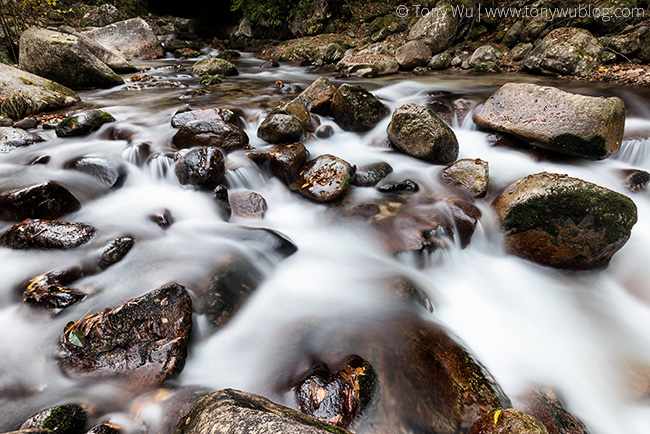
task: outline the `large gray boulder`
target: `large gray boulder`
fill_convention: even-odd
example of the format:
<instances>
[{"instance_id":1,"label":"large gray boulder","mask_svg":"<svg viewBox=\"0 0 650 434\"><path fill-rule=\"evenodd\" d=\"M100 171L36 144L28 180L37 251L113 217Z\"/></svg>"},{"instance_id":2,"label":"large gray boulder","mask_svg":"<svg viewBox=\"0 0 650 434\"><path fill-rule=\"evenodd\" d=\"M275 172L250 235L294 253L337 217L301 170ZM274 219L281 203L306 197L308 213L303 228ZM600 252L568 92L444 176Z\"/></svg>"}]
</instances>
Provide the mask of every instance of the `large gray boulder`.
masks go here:
<instances>
[{"instance_id":1,"label":"large gray boulder","mask_svg":"<svg viewBox=\"0 0 650 434\"><path fill-rule=\"evenodd\" d=\"M94 29L83 33L87 36L107 48L116 52L126 59L153 59L163 56L163 49L161 44L150 26L141 18L134 18L128 20L116 22L107 26Z\"/></svg>"},{"instance_id":2,"label":"large gray boulder","mask_svg":"<svg viewBox=\"0 0 650 434\"><path fill-rule=\"evenodd\" d=\"M624 102L616 97L590 97L566 92L556 88L526 83L507 83L489 97L485 103L474 112L474 122L482 127L511 134L541 148L565 154L591 159L604 159L618 150L622 142L625 120L625 111Z\"/></svg>"},{"instance_id":3,"label":"large gray boulder","mask_svg":"<svg viewBox=\"0 0 650 434\"><path fill-rule=\"evenodd\" d=\"M458 25L458 18L455 16L453 6L446 4L432 9L428 14L418 20L409 33L407 37L408 40L418 40L424 42L431 50L432 54L436 54L450 47L453 43Z\"/></svg>"},{"instance_id":4,"label":"large gray boulder","mask_svg":"<svg viewBox=\"0 0 650 434\"><path fill-rule=\"evenodd\" d=\"M70 89L57 83L11 66L0 63L0 82L4 84L0 89L0 96L3 100L0 104L0 115L8 118L19 119L32 114L64 108L72 105L79 101L77 94Z\"/></svg>"},{"instance_id":5,"label":"large gray boulder","mask_svg":"<svg viewBox=\"0 0 650 434\"><path fill-rule=\"evenodd\" d=\"M416 158L436 164L449 164L456 160L459 150L458 144L455 134L441 118L431 110L423 106L410 103L395 109L387 129L388 137L391 143L401 151Z\"/></svg>"},{"instance_id":6,"label":"large gray boulder","mask_svg":"<svg viewBox=\"0 0 650 434\"><path fill-rule=\"evenodd\" d=\"M399 47L395 52L395 58L401 69L410 70L418 66L426 65L431 57L431 51L427 45L420 41L410 41Z\"/></svg>"},{"instance_id":7,"label":"large gray boulder","mask_svg":"<svg viewBox=\"0 0 650 434\"><path fill-rule=\"evenodd\" d=\"M174 434L224 434L228 433L271 434L281 433L294 434L348 434L348 431L314 419L298 411L278 405L260 396L231 389L226 389L207 395L201 399L178 425Z\"/></svg>"},{"instance_id":8,"label":"large gray boulder","mask_svg":"<svg viewBox=\"0 0 650 434\"><path fill-rule=\"evenodd\" d=\"M584 29L572 28L560 28L551 32L535 45L522 62L524 68L534 73L549 74L572 75L593 72L601 62L601 56L603 52L603 46L590 32Z\"/></svg>"},{"instance_id":9,"label":"large gray boulder","mask_svg":"<svg viewBox=\"0 0 650 434\"><path fill-rule=\"evenodd\" d=\"M83 44L89 49L91 53L117 73L122 73L137 72L138 70L135 66L130 63L123 57L118 54L114 51L107 48L87 36L80 33L71 28L66 26L59 29L68 34L76 36L82 44Z\"/></svg>"},{"instance_id":10,"label":"large gray boulder","mask_svg":"<svg viewBox=\"0 0 650 434\"><path fill-rule=\"evenodd\" d=\"M507 249L517 255L540 264L563 269L591 269L605 267L616 252L624 246L631 234L631 230L637 220L637 208L632 200L621 194L595 184L567 176L543 172L528 176L513 183L494 201L493 206L503 227Z\"/></svg>"},{"instance_id":11,"label":"large gray boulder","mask_svg":"<svg viewBox=\"0 0 650 434\"><path fill-rule=\"evenodd\" d=\"M93 54L89 48L75 35L35 27L29 29L22 34L20 40L20 65L23 69L74 89L99 88L106 88L121 84L123 80L108 66Z\"/></svg>"}]
</instances>

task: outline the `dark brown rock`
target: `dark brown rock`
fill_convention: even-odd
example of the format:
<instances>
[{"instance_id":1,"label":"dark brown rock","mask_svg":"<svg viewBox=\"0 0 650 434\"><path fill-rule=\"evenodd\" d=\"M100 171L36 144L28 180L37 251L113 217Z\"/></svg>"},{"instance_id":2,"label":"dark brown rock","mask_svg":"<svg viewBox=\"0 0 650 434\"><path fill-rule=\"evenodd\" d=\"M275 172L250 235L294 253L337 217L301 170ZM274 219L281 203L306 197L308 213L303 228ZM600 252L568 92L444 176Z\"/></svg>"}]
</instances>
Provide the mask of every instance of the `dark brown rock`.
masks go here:
<instances>
[{"instance_id":1,"label":"dark brown rock","mask_svg":"<svg viewBox=\"0 0 650 434\"><path fill-rule=\"evenodd\" d=\"M103 158L97 157L81 157L65 164L65 168L81 172L91 176L96 179L107 187L112 188L120 187L126 179L126 172L123 167L118 167Z\"/></svg>"},{"instance_id":2,"label":"dark brown rock","mask_svg":"<svg viewBox=\"0 0 650 434\"><path fill-rule=\"evenodd\" d=\"M271 148L268 153L269 161L269 166L272 174L286 184L290 184L298 174L306 162L309 154L304 145L300 143L292 143L294 144L278 145Z\"/></svg>"},{"instance_id":3,"label":"dark brown rock","mask_svg":"<svg viewBox=\"0 0 650 434\"><path fill-rule=\"evenodd\" d=\"M327 79L323 77L319 77L298 96L298 100L299 98L311 112L325 116L329 115L330 106L332 98L338 89Z\"/></svg>"},{"instance_id":4,"label":"dark brown rock","mask_svg":"<svg viewBox=\"0 0 650 434\"><path fill-rule=\"evenodd\" d=\"M225 220L230 219L232 211L229 200L228 190L226 186L222 184L218 184L214 189L212 195L213 198L219 206L221 214Z\"/></svg>"},{"instance_id":5,"label":"dark brown rock","mask_svg":"<svg viewBox=\"0 0 650 434\"><path fill-rule=\"evenodd\" d=\"M408 278L401 277L397 277L388 280L386 285L389 296L422 306L430 313L434 311L434 305L426 293L416 284Z\"/></svg>"},{"instance_id":6,"label":"dark brown rock","mask_svg":"<svg viewBox=\"0 0 650 434\"><path fill-rule=\"evenodd\" d=\"M100 256L98 264L98 268L102 269L102 270L107 268L122 260L131 249L136 241L131 237L121 237L113 240L105 246Z\"/></svg>"},{"instance_id":7,"label":"dark brown rock","mask_svg":"<svg viewBox=\"0 0 650 434\"><path fill-rule=\"evenodd\" d=\"M83 407L77 404L66 404L60 406L48 408L36 414L28 419L20 426L19 430L34 429L48 429L58 434L78 434L82 431L87 419L87 412Z\"/></svg>"},{"instance_id":8,"label":"dark brown rock","mask_svg":"<svg viewBox=\"0 0 650 434\"><path fill-rule=\"evenodd\" d=\"M623 178L623 185L629 190L633 192L644 191L647 185L650 180L650 173L642 170L636 169L626 169L620 171Z\"/></svg>"},{"instance_id":9,"label":"dark brown rock","mask_svg":"<svg viewBox=\"0 0 650 434\"><path fill-rule=\"evenodd\" d=\"M364 88L358 85L342 84L332 98L330 110L332 116L336 121L344 130L361 132L367 131L375 127L379 121L386 117L389 113L389 109L371 93Z\"/></svg>"},{"instance_id":10,"label":"dark brown rock","mask_svg":"<svg viewBox=\"0 0 650 434\"><path fill-rule=\"evenodd\" d=\"M0 245L16 249L71 249L79 246L89 241L95 232L95 228L82 223L72 222L62 222L46 220L39 220L27 219L22 222L14 226L4 233L0 238Z\"/></svg>"},{"instance_id":11,"label":"dark brown rock","mask_svg":"<svg viewBox=\"0 0 650 434\"><path fill-rule=\"evenodd\" d=\"M213 187L219 184L224 175L225 171L224 158L222 153L217 147L211 146L204 146L202 147L194 147L185 152L182 151L177 154L175 160L175 172L179 182L183 185L190 184L205 187Z\"/></svg>"},{"instance_id":12,"label":"dark brown rock","mask_svg":"<svg viewBox=\"0 0 650 434\"><path fill-rule=\"evenodd\" d=\"M260 396L229 389L225 389L208 395L201 399L180 423L174 434L228 434L236 427L240 432L250 434L275 434L280 432L291 434L350 434L346 430L326 424L295 410L278 405Z\"/></svg>"},{"instance_id":13,"label":"dark brown rock","mask_svg":"<svg viewBox=\"0 0 650 434\"><path fill-rule=\"evenodd\" d=\"M164 230L168 229L174 222L173 216L170 210L164 209L158 213L149 216L150 220L154 222Z\"/></svg>"},{"instance_id":14,"label":"dark brown rock","mask_svg":"<svg viewBox=\"0 0 650 434\"><path fill-rule=\"evenodd\" d=\"M385 184L378 186L376 189L383 193L405 193L410 194L419 191L419 185L415 182L411 180L407 179L397 183Z\"/></svg>"},{"instance_id":15,"label":"dark brown rock","mask_svg":"<svg viewBox=\"0 0 650 434\"><path fill-rule=\"evenodd\" d=\"M312 117L309 111L303 102L298 99L292 101L281 106L281 109L294 116L299 119L305 128L309 128L312 121Z\"/></svg>"},{"instance_id":16,"label":"dark brown rock","mask_svg":"<svg viewBox=\"0 0 650 434\"><path fill-rule=\"evenodd\" d=\"M88 316L78 322L68 324L60 338L61 349L56 356L60 369L66 374L73 377L117 378L125 382L129 388L135 390L159 385L174 374L182 370L187 353L186 347L192 327L192 309L190 297L185 288L177 284L168 284L141 297L132 299L121 305Z\"/></svg>"},{"instance_id":17,"label":"dark brown rock","mask_svg":"<svg viewBox=\"0 0 650 434\"><path fill-rule=\"evenodd\" d=\"M262 219L268 207L265 198L257 193L250 191L240 191L231 192L229 201L233 215L238 217L249 218Z\"/></svg>"},{"instance_id":18,"label":"dark brown rock","mask_svg":"<svg viewBox=\"0 0 650 434\"><path fill-rule=\"evenodd\" d=\"M0 195L0 219L11 221L21 221L30 218L34 218L52 220L80 209L81 205L74 195L65 188L56 182L50 181L45 183L18 189Z\"/></svg>"},{"instance_id":19,"label":"dark brown rock","mask_svg":"<svg viewBox=\"0 0 650 434\"><path fill-rule=\"evenodd\" d=\"M284 110L276 109L270 113L260 125L257 131L257 136L268 143L279 144L296 142L302 139L305 134L305 128L300 119Z\"/></svg>"},{"instance_id":20,"label":"dark brown rock","mask_svg":"<svg viewBox=\"0 0 650 434\"><path fill-rule=\"evenodd\" d=\"M485 197L488 189L489 175L489 167L487 162L480 159L461 159L443 169L440 173L441 179L449 184L459 187L470 195L475 198Z\"/></svg>"},{"instance_id":21,"label":"dark brown rock","mask_svg":"<svg viewBox=\"0 0 650 434\"><path fill-rule=\"evenodd\" d=\"M379 162L358 168L351 182L354 185L362 187L371 187L376 185L389 174L393 172L393 168L387 162Z\"/></svg>"},{"instance_id":22,"label":"dark brown rock","mask_svg":"<svg viewBox=\"0 0 650 434\"><path fill-rule=\"evenodd\" d=\"M482 214L479 208L469 202L459 199L449 199L447 203L453 219L455 227L455 234L457 235L461 248L465 248L470 242L475 230L477 224Z\"/></svg>"},{"instance_id":23,"label":"dark brown rock","mask_svg":"<svg viewBox=\"0 0 650 434\"><path fill-rule=\"evenodd\" d=\"M65 117L57 126L55 130L57 136L62 137L83 136L97 130L106 123L115 122L115 118L107 112L100 110L89 110Z\"/></svg>"},{"instance_id":24,"label":"dark brown rock","mask_svg":"<svg viewBox=\"0 0 650 434\"><path fill-rule=\"evenodd\" d=\"M306 163L295 180L291 184L291 189L308 198L320 202L332 202L341 199L347 190L351 179L354 174L355 168L345 161L332 155L326 154L318 157Z\"/></svg>"},{"instance_id":25,"label":"dark brown rock","mask_svg":"<svg viewBox=\"0 0 650 434\"><path fill-rule=\"evenodd\" d=\"M189 121L181 126L178 131L173 137L173 143L176 148L180 149L201 146L216 146L221 148L226 151L230 151L243 148L249 143L249 139L246 133L240 128L235 125L219 120L199 120Z\"/></svg>"},{"instance_id":26,"label":"dark brown rock","mask_svg":"<svg viewBox=\"0 0 650 434\"><path fill-rule=\"evenodd\" d=\"M578 419L566 410L561 400L549 389L536 389L529 392L524 398L524 405L523 410L529 415L535 418L544 425L549 434L588 434L585 425Z\"/></svg>"},{"instance_id":27,"label":"dark brown rock","mask_svg":"<svg viewBox=\"0 0 650 434\"><path fill-rule=\"evenodd\" d=\"M482 418L470 429L468 434L549 434L544 426L536 419L520 411L513 409L497 409L489 412Z\"/></svg>"},{"instance_id":28,"label":"dark brown rock","mask_svg":"<svg viewBox=\"0 0 650 434\"><path fill-rule=\"evenodd\" d=\"M334 135L334 130L332 126L330 125L322 125L316 129L315 133L318 138L325 139L330 137Z\"/></svg>"},{"instance_id":29,"label":"dark brown rock","mask_svg":"<svg viewBox=\"0 0 650 434\"><path fill-rule=\"evenodd\" d=\"M210 390L194 386L183 386L181 387L172 389L164 388L159 388L151 392L138 396L132 404L130 413L134 416L135 422L135 426L141 427L146 432L160 434L173 434L176 428L179 423L199 400L210 392Z\"/></svg>"},{"instance_id":30,"label":"dark brown rock","mask_svg":"<svg viewBox=\"0 0 650 434\"><path fill-rule=\"evenodd\" d=\"M62 271L51 271L43 274L31 279L23 294L24 302L30 305L47 309L51 309L55 314L68 307L86 298L89 294L88 289L70 287L66 286L77 280L81 275L81 268L73 268L73 269Z\"/></svg>"}]
</instances>

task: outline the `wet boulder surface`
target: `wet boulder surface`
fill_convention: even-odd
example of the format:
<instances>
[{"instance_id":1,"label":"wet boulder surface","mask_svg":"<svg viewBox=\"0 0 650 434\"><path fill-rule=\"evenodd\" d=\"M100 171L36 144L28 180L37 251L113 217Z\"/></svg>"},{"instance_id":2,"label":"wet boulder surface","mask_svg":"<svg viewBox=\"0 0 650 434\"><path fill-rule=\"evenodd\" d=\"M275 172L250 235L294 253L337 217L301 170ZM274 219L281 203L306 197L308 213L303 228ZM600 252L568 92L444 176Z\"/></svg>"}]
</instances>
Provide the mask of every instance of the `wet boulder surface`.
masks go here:
<instances>
[{"instance_id":1,"label":"wet boulder surface","mask_svg":"<svg viewBox=\"0 0 650 434\"><path fill-rule=\"evenodd\" d=\"M291 185L291 189L298 192L300 195L319 202L332 202L341 199L349 187L350 181L354 173L355 168L345 161L332 155L326 154L307 162Z\"/></svg>"},{"instance_id":2,"label":"wet boulder surface","mask_svg":"<svg viewBox=\"0 0 650 434\"><path fill-rule=\"evenodd\" d=\"M0 154L7 153L15 149L28 146L38 142L44 141L45 139L39 135L25 131L21 129L9 127L0 127Z\"/></svg>"},{"instance_id":3,"label":"wet boulder surface","mask_svg":"<svg viewBox=\"0 0 650 434\"><path fill-rule=\"evenodd\" d=\"M357 85L343 84L338 89L332 98L330 106L330 114L344 130L360 132L367 131L373 128L384 118L390 113L387 106L380 101L371 93L361 86Z\"/></svg>"},{"instance_id":4,"label":"wet boulder surface","mask_svg":"<svg viewBox=\"0 0 650 434\"><path fill-rule=\"evenodd\" d=\"M76 404L67 404L45 409L34 415L21 424L19 430L33 430L35 429L48 430L53 433L60 434L77 434L81 433L87 420L88 416L86 409L80 405Z\"/></svg>"},{"instance_id":5,"label":"wet boulder surface","mask_svg":"<svg viewBox=\"0 0 650 434\"><path fill-rule=\"evenodd\" d=\"M55 182L51 181L45 183L18 189L0 195L0 219L11 221L21 221L30 218L52 220L76 211L80 209L81 205L75 196L66 188Z\"/></svg>"},{"instance_id":6,"label":"wet boulder surface","mask_svg":"<svg viewBox=\"0 0 650 434\"><path fill-rule=\"evenodd\" d=\"M292 143L294 144L277 145L271 148L268 152L268 156L269 166L271 173L285 183L290 184L297 176L309 157L309 153L305 146L301 143Z\"/></svg>"},{"instance_id":7,"label":"wet boulder surface","mask_svg":"<svg viewBox=\"0 0 650 434\"><path fill-rule=\"evenodd\" d=\"M89 294L88 289L67 286L82 276L80 267L68 270L60 271L52 271L42 274L31 279L23 294L24 302L30 305L47 309L51 309L55 314L68 307L85 299Z\"/></svg>"},{"instance_id":8,"label":"wet boulder surface","mask_svg":"<svg viewBox=\"0 0 650 434\"><path fill-rule=\"evenodd\" d=\"M60 249L65 250L75 248L89 241L93 236L95 232L95 228L87 224L76 222L65 222L35 219L27 219L22 222L15 225L0 236L0 245L16 249Z\"/></svg>"},{"instance_id":9,"label":"wet boulder surface","mask_svg":"<svg viewBox=\"0 0 650 434\"><path fill-rule=\"evenodd\" d=\"M208 57L197 62L191 68L192 73L202 76L205 75L214 75L231 76L238 75L238 71L234 64L224 59Z\"/></svg>"},{"instance_id":10,"label":"wet boulder surface","mask_svg":"<svg viewBox=\"0 0 650 434\"><path fill-rule=\"evenodd\" d=\"M637 220L637 208L633 201L624 195L591 183L564 175L543 172L523 178L511 185L492 203L502 224L507 248L510 252L537 263L563 269L593 269L607 266L613 255L625 245Z\"/></svg>"},{"instance_id":11,"label":"wet boulder surface","mask_svg":"<svg viewBox=\"0 0 650 434\"><path fill-rule=\"evenodd\" d=\"M187 152L180 151L175 158L175 173L181 185L194 185L202 187L213 187L219 184L225 173L224 157L220 149L214 146L191 147Z\"/></svg>"},{"instance_id":12,"label":"wet boulder surface","mask_svg":"<svg viewBox=\"0 0 650 434\"><path fill-rule=\"evenodd\" d=\"M298 99L304 103L308 110L314 113L324 115L328 115L330 110L331 101L337 90L336 86L331 81L324 77L320 77L298 95Z\"/></svg>"},{"instance_id":13,"label":"wet boulder surface","mask_svg":"<svg viewBox=\"0 0 650 434\"><path fill-rule=\"evenodd\" d=\"M260 125L257 131L257 136L266 142L276 144L297 142L302 139L305 134L305 129L302 122L294 115L285 110L275 109L270 113Z\"/></svg>"},{"instance_id":14,"label":"wet boulder surface","mask_svg":"<svg viewBox=\"0 0 650 434\"><path fill-rule=\"evenodd\" d=\"M324 434L328 433L345 434L350 432L343 429L335 427L310 417L298 411L276 404L261 396L231 389L225 389L209 394L200 400L180 423L174 434L212 434L238 432L253 434L274 434L280 432L294 434Z\"/></svg>"},{"instance_id":15,"label":"wet boulder surface","mask_svg":"<svg viewBox=\"0 0 650 434\"><path fill-rule=\"evenodd\" d=\"M119 237L109 242L103 249L98 260L97 267L102 270L107 268L121 261L125 257L135 244L135 240L131 237Z\"/></svg>"},{"instance_id":16,"label":"wet boulder surface","mask_svg":"<svg viewBox=\"0 0 650 434\"><path fill-rule=\"evenodd\" d=\"M523 410L529 415L535 418L544 425L549 434L589 434L583 422L578 419L566 409L563 403L557 395L551 389L535 389L526 394L523 399Z\"/></svg>"},{"instance_id":17,"label":"wet boulder surface","mask_svg":"<svg viewBox=\"0 0 650 434\"><path fill-rule=\"evenodd\" d=\"M102 110L89 110L65 117L57 126L55 130L57 136L62 137L83 136L97 130L103 125L107 123L115 122L115 118L107 112Z\"/></svg>"},{"instance_id":18,"label":"wet boulder surface","mask_svg":"<svg viewBox=\"0 0 650 434\"><path fill-rule=\"evenodd\" d=\"M260 194L250 191L240 190L232 193L229 198L230 203L233 216L244 218L262 219L268 207L266 200Z\"/></svg>"},{"instance_id":19,"label":"wet boulder surface","mask_svg":"<svg viewBox=\"0 0 650 434\"><path fill-rule=\"evenodd\" d=\"M221 148L226 151L230 151L244 148L249 142L249 137L242 129L230 123L218 119L200 120L195 120L189 121L182 125L173 137L173 145L178 149L189 148L199 146L216 146Z\"/></svg>"},{"instance_id":20,"label":"wet boulder surface","mask_svg":"<svg viewBox=\"0 0 650 434\"><path fill-rule=\"evenodd\" d=\"M546 428L537 420L531 416L514 409L497 409L489 412L482 418L470 429L468 434L548 434Z\"/></svg>"},{"instance_id":21,"label":"wet boulder surface","mask_svg":"<svg viewBox=\"0 0 650 434\"><path fill-rule=\"evenodd\" d=\"M358 168L351 182L353 185L361 187L371 187L377 185L380 181L393 172L393 168L388 163L382 162L378 162Z\"/></svg>"},{"instance_id":22,"label":"wet boulder surface","mask_svg":"<svg viewBox=\"0 0 650 434\"><path fill-rule=\"evenodd\" d=\"M557 153L594 160L604 159L619 150L623 137L625 118L625 106L623 101L616 97L593 97L566 92L557 88L526 83L507 83L489 97L487 101L474 112L473 118L475 123L481 127L510 134L531 144Z\"/></svg>"},{"instance_id":23,"label":"wet boulder surface","mask_svg":"<svg viewBox=\"0 0 650 434\"><path fill-rule=\"evenodd\" d=\"M138 298L132 299L122 304L88 316L77 322L69 322L60 338L60 348L56 355L61 371L71 377L87 377L112 378L122 381L128 388L136 390L159 385L182 370L187 354L187 343L192 327L192 305L190 297L185 288L177 284L168 284Z\"/></svg>"},{"instance_id":24,"label":"wet boulder surface","mask_svg":"<svg viewBox=\"0 0 650 434\"><path fill-rule=\"evenodd\" d=\"M121 186L124 182L127 176L124 168L103 158L97 157L81 157L70 161L65 164L65 168L87 174L108 188L116 188Z\"/></svg>"}]
</instances>

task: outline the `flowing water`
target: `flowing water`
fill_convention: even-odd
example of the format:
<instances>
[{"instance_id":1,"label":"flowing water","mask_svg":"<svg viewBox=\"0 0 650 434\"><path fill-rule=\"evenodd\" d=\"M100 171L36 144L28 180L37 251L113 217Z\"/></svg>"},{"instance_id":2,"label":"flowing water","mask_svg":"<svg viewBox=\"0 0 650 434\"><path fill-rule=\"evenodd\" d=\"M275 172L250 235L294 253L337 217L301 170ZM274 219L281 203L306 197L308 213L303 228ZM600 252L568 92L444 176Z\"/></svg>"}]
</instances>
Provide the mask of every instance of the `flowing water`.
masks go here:
<instances>
[{"instance_id":1,"label":"flowing water","mask_svg":"<svg viewBox=\"0 0 650 434\"><path fill-rule=\"evenodd\" d=\"M650 143L642 138L627 140L619 154L602 162L534 159L519 150L490 146L485 132L476 130L469 118L455 118L453 127L460 145L460 158L480 158L489 162L491 195L522 176L543 171L562 173L594 182L633 197L640 215L630 240L605 270L571 273L541 267L505 253L496 219L487 201L476 202L484 214L468 248L462 250L457 243L419 267L407 256L391 257L369 230L331 218L326 206L301 199L238 152L228 154L228 190L247 189L260 193L269 202L265 219L224 221L210 194L179 185L171 169L171 115L186 102L195 107L239 106L246 113L246 130L254 147L266 146L255 134L266 110L293 96L279 92L276 80L305 87L319 75L297 66L260 70L260 61L248 55L236 61L241 75L222 84L224 91L191 96L186 95L199 87L189 73L168 59L142 63L148 75L181 82L186 87L131 90L128 84L113 89L81 92L82 108L99 107L111 113L122 127L137 134L130 140L108 140L111 124L86 137L62 139L45 130L50 140L0 156L0 191L53 180L68 188L82 203L82 209L63 220L84 222L99 229L91 243L69 251L16 251L0 248L0 392L0 430L9 430L39 409L67 402L93 403L96 421L109 419L132 431L139 428L120 389L112 386L66 378L59 371L53 357L65 324L142 294L172 281L191 289L206 278L220 256L235 252L263 271L267 278L229 324L215 333L202 316L194 316L194 331L185 368L173 385L200 385L213 390L230 387L261 394L272 395L270 378L292 359L291 335L306 323L319 321L323 337L348 320L367 325L397 308L377 290L378 282L392 276L404 276L417 283L434 303L435 313L422 316L441 322L461 338L513 399L534 385L552 386L594 434L644 434L650 425L650 404L630 397L626 365L650 366L650 271L645 254L650 242L650 193L629 193L622 186L617 170L632 167L650 171ZM111 239L129 234L137 243L124 260L101 273L85 277L73 285L91 288L97 293L54 317L23 305L16 288L45 271L66 269L83 264L86 257L96 253ZM329 119L321 119L337 132L332 138L307 142L312 157L329 152L357 166L385 160L393 166L392 180L413 179L427 192L443 192L437 173L442 169L371 143L384 137L389 118L365 134L344 132ZM392 109L409 102L424 104L432 93L443 91L478 102L506 81L546 82L540 78L501 75L493 77L443 74L425 77L397 76L381 80L353 80L368 87ZM559 87L594 95L619 95L628 107L627 130L650 130L650 98L630 89L561 82ZM80 156L98 156L124 165L128 175L122 187L105 193L101 185L82 173L63 169L65 162ZM282 261L253 243L239 242L232 223L278 230L298 246L298 253ZM137 166L135 144L149 142L154 156L148 165ZM150 220L149 215L169 209L175 222L165 231ZM355 188L348 194L360 199L381 195L372 188ZM26 165L41 154L52 157L47 165ZM5 231L12 223L2 222L0 230ZM318 333L311 345L318 348Z\"/></svg>"}]
</instances>

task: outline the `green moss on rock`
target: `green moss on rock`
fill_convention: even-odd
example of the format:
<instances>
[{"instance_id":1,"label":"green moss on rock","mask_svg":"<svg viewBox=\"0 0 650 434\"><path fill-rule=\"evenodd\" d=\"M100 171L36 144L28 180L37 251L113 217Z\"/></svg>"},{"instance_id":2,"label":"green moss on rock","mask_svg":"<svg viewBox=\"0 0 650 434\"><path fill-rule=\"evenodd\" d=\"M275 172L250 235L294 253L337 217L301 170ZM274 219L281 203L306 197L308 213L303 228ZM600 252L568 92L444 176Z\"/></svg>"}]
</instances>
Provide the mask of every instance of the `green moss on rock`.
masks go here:
<instances>
[{"instance_id":1,"label":"green moss on rock","mask_svg":"<svg viewBox=\"0 0 650 434\"><path fill-rule=\"evenodd\" d=\"M551 141L551 146L561 150L565 150L574 154L589 155L597 159L601 159L607 157L606 138L599 134L595 135L589 139L586 139L575 134L569 133L565 133L554 137Z\"/></svg>"}]
</instances>

